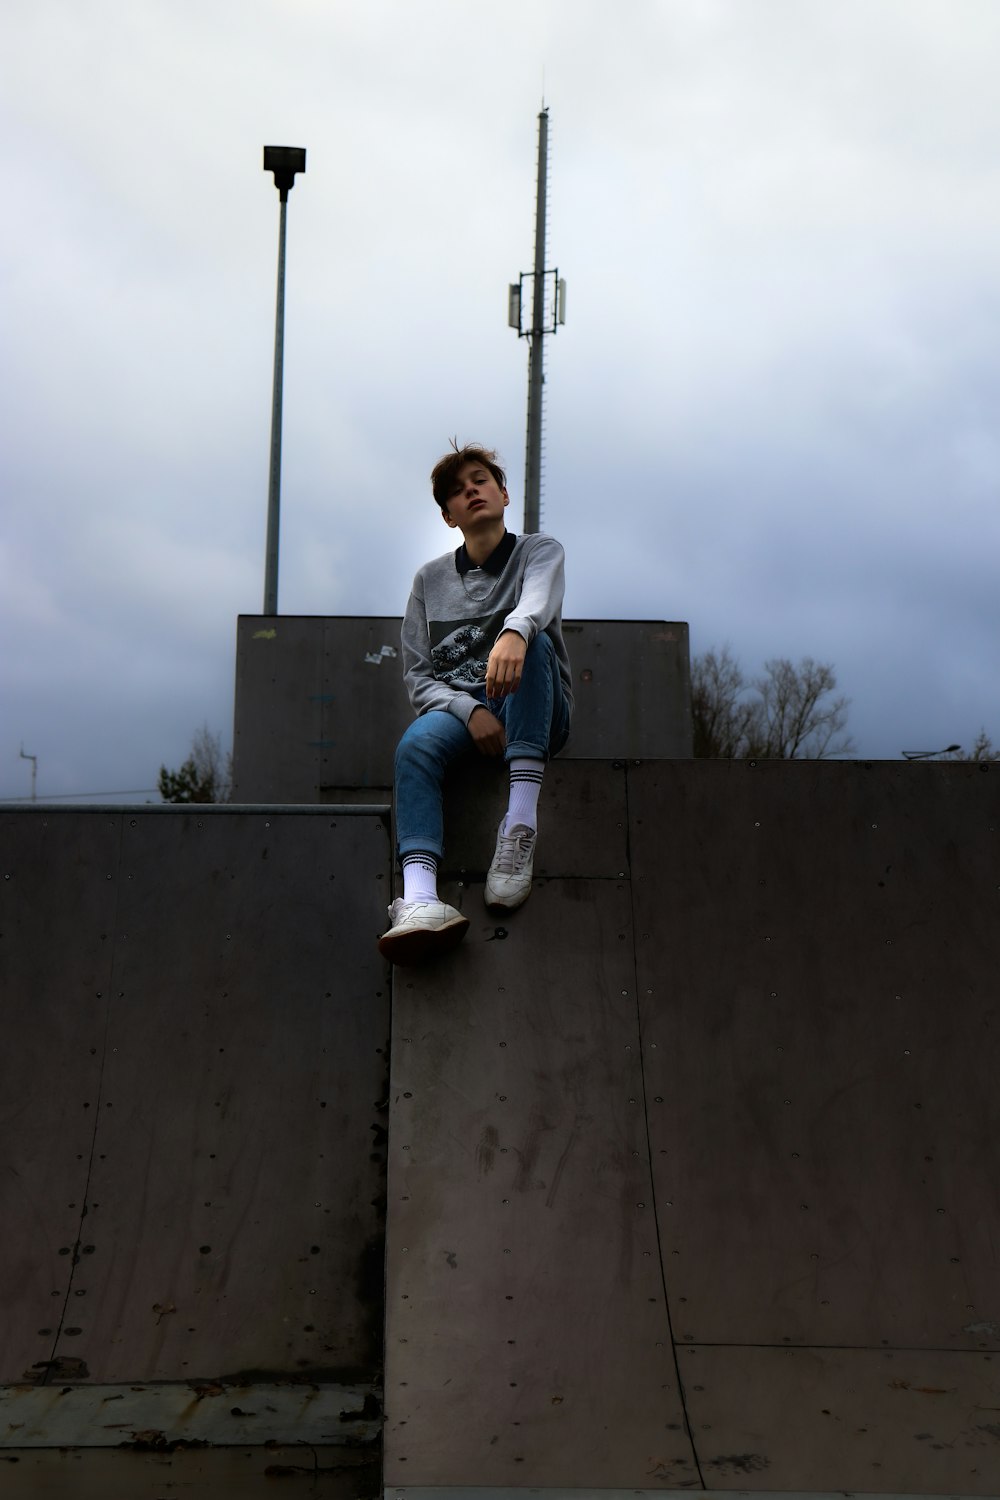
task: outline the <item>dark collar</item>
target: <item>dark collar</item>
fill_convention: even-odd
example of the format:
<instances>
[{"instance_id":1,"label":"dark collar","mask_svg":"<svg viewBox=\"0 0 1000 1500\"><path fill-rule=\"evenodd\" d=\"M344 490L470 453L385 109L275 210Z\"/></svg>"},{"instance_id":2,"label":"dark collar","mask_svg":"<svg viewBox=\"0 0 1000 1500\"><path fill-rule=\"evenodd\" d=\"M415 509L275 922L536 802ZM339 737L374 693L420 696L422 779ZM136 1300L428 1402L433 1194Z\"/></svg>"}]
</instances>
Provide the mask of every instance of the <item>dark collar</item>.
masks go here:
<instances>
[{"instance_id":1,"label":"dark collar","mask_svg":"<svg viewBox=\"0 0 1000 1500\"><path fill-rule=\"evenodd\" d=\"M494 576L499 576L509 560L515 546L516 538L514 534L505 531L503 538L494 550L482 565L482 570ZM463 576L473 568L464 542L455 552L456 570Z\"/></svg>"}]
</instances>

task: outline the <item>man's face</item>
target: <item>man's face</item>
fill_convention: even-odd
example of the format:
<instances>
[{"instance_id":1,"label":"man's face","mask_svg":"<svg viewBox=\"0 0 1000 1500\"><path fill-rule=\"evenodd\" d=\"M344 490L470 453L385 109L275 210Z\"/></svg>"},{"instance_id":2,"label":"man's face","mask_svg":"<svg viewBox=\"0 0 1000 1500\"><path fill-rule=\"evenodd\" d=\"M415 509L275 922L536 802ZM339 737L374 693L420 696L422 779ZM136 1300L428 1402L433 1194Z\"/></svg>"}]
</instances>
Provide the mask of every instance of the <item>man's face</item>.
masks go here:
<instances>
[{"instance_id":1,"label":"man's face","mask_svg":"<svg viewBox=\"0 0 1000 1500\"><path fill-rule=\"evenodd\" d=\"M458 470L452 491L442 511L446 524L453 528L468 529L490 524L502 517L509 500L506 489L499 486L487 467L475 462L469 462Z\"/></svg>"}]
</instances>

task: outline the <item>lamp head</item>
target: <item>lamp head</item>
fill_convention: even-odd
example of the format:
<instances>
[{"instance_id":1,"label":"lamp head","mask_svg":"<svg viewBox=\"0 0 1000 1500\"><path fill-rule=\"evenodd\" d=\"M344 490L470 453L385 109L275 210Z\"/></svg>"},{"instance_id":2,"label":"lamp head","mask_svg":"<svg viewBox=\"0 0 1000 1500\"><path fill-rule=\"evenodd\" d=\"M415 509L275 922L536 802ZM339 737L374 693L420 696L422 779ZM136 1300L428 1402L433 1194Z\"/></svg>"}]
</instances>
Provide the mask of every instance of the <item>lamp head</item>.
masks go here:
<instances>
[{"instance_id":1,"label":"lamp head","mask_svg":"<svg viewBox=\"0 0 1000 1500\"><path fill-rule=\"evenodd\" d=\"M265 146L263 156L263 169L273 173L275 185L279 192L281 202L287 201L287 195L293 186L296 173L304 173L306 169L306 148L278 146Z\"/></svg>"}]
</instances>

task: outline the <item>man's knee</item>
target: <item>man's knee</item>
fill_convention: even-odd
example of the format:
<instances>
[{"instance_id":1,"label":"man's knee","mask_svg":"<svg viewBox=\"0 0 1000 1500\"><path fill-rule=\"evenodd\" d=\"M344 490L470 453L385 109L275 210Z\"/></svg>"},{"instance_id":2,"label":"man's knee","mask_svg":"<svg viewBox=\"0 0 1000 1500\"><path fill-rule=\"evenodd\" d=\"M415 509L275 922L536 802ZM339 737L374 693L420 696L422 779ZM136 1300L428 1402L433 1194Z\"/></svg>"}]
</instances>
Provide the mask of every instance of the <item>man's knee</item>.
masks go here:
<instances>
[{"instance_id":1,"label":"man's knee","mask_svg":"<svg viewBox=\"0 0 1000 1500\"><path fill-rule=\"evenodd\" d=\"M528 647L525 659L533 658L544 661L548 664L554 663L556 659L555 647L550 637L544 632L539 632Z\"/></svg>"},{"instance_id":2,"label":"man's knee","mask_svg":"<svg viewBox=\"0 0 1000 1500\"><path fill-rule=\"evenodd\" d=\"M468 733L459 720L445 710L431 710L415 720L408 726L397 745L395 755L395 764L397 776L401 767L417 764L438 763L451 757L460 751Z\"/></svg>"}]
</instances>

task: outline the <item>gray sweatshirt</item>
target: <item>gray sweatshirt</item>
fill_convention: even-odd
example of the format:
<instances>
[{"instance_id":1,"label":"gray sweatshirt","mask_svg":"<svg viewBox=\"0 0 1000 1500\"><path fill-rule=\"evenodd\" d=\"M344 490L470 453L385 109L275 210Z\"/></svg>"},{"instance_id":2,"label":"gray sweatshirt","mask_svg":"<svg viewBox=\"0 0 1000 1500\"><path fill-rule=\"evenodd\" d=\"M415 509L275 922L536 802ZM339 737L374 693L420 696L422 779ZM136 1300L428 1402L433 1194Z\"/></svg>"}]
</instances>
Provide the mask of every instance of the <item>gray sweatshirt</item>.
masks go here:
<instances>
[{"instance_id":1,"label":"gray sweatshirt","mask_svg":"<svg viewBox=\"0 0 1000 1500\"><path fill-rule=\"evenodd\" d=\"M563 548L552 536L537 534L516 537L506 532L503 540L480 569L472 566L464 546L423 566L416 574L404 617L401 636L404 678L411 703L418 717L434 708L451 712L465 725L480 702L468 690L485 684L487 660L499 634L514 629L529 644L544 630L555 647L563 690L571 712L573 703L571 669L560 625L564 585Z\"/></svg>"}]
</instances>

